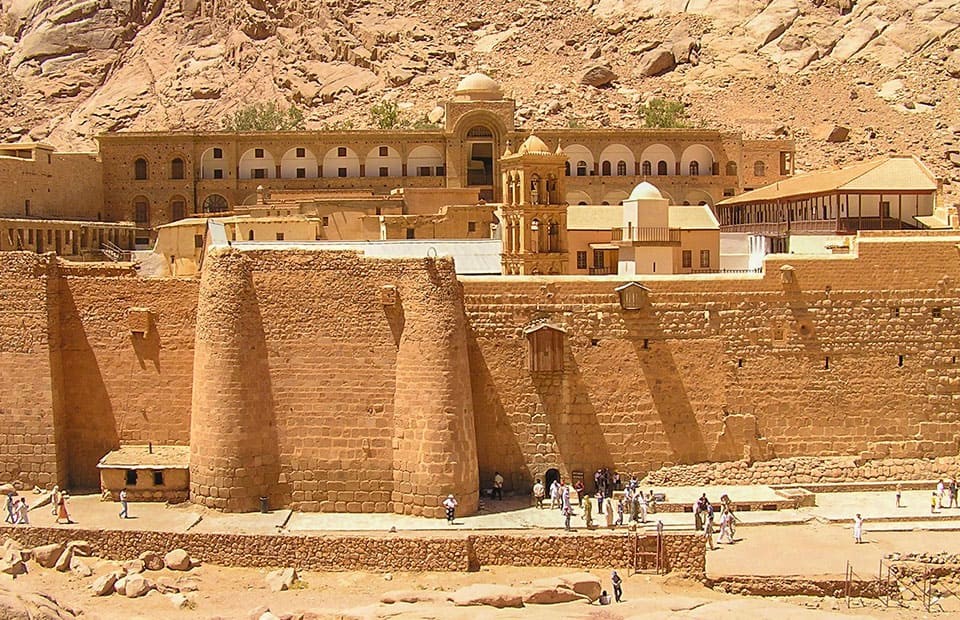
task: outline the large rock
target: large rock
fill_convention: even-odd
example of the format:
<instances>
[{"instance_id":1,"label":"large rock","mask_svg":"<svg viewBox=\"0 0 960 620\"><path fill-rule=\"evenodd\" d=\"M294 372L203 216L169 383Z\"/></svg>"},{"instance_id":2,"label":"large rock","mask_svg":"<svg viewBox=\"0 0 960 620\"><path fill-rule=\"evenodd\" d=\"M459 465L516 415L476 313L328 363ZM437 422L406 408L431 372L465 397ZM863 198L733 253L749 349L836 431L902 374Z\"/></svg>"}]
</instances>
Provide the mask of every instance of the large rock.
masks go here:
<instances>
[{"instance_id":1,"label":"large rock","mask_svg":"<svg viewBox=\"0 0 960 620\"><path fill-rule=\"evenodd\" d=\"M457 606L489 606L497 608L516 607L523 607L523 594L519 589L507 586L492 584L475 584L460 589L452 593L447 598Z\"/></svg>"},{"instance_id":2,"label":"large rock","mask_svg":"<svg viewBox=\"0 0 960 620\"><path fill-rule=\"evenodd\" d=\"M578 600L590 601L587 596L579 594L570 588L558 586L537 586L533 585L523 590L523 602L526 604L552 604L563 603Z\"/></svg>"},{"instance_id":3,"label":"large rock","mask_svg":"<svg viewBox=\"0 0 960 620\"><path fill-rule=\"evenodd\" d=\"M24 555L23 551L11 548L6 550L0 559L0 573L16 576L27 572Z\"/></svg>"},{"instance_id":4,"label":"large rock","mask_svg":"<svg viewBox=\"0 0 960 620\"><path fill-rule=\"evenodd\" d=\"M658 48L645 53L639 58L637 71L642 75L647 77L659 75L673 69L676 65L676 61L672 50L665 48Z\"/></svg>"},{"instance_id":5,"label":"large rock","mask_svg":"<svg viewBox=\"0 0 960 620\"><path fill-rule=\"evenodd\" d=\"M140 574L131 574L126 577L125 590L124 595L129 598L137 598L143 596L152 589L152 584Z\"/></svg>"},{"instance_id":6,"label":"large rock","mask_svg":"<svg viewBox=\"0 0 960 620\"><path fill-rule=\"evenodd\" d=\"M106 596L112 593L115 589L115 585L119 577L118 573L114 572L110 572L98 578L92 583L90 587L93 596Z\"/></svg>"},{"instance_id":7,"label":"large rock","mask_svg":"<svg viewBox=\"0 0 960 620\"><path fill-rule=\"evenodd\" d=\"M393 590L382 595L380 601L385 604L404 603L434 603L446 601L446 595L442 592L426 590Z\"/></svg>"},{"instance_id":8,"label":"large rock","mask_svg":"<svg viewBox=\"0 0 960 620\"><path fill-rule=\"evenodd\" d=\"M138 559L132 559L134 560L129 560L123 563L122 567L128 575L133 574L137 574L142 573L146 569L144 560Z\"/></svg>"},{"instance_id":9,"label":"large rock","mask_svg":"<svg viewBox=\"0 0 960 620\"><path fill-rule=\"evenodd\" d=\"M74 554L73 549L68 545L60 555L54 565L54 569L60 572L67 572L70 568L70 564Z\"/></svg>"},{"instance_id":10,"label":"large rock","mask_svg":"<svg viewBox=\"0 0 960 620\"><path fill-rule=\"evenodd\" d=\"M591 602L599 598L602 588L600 578L589 573L583 572L579 572L559 576L557 580L562 585L571 589L575 592L589 598Z\"/></svg>"},{"instance_id":11,"label":"large rock","mask_svg":"<svg viewBox=\"0 0 960 620\"><path fill-rule=\"evenodd\" d=\"M956 78L960 78L960 48L950 53L945 62L945 69L950 76Z\"/></svg>"},{"instance_id":12,"label":"large rock","mask_svg":"<svg viewBox=\"0 0 960 620\"><path fill-rule=\"evenodd\" d=\"M144 566L147 570L154 571L162 570L164 567L164 559L158 552L152 551L145 551L138 556L138 559L143 562Z\"/></svg>"},{"instance_id":13,"label":"large rock","mask_svg":"<svg viewBox=\"0 0 960 620\"><path fill-rule=\"evenodd\" d=\"M602 65L595 65L587 69L581 78L580 83L598 88L608 86L614 81L618 79L617 74L613 72L610 68Z\"/></svg>"},{"instance_id":14,"label":"large rock","mask_svg":"<svg viewBox=\"0 0 960 620\"><path fill-rule=\"evenodd\" d=\"M758 41L761 47L783 34L786 30L797 18L799 14L799 9L795 0L774 0L762 11L747 23L745 27L748 34Z\"/></svg>"},{"instance_id":15,"label":"large rock","mask_svg":"<svg viewBox=\"0 0 960 620\"><path fill-rule=\"evenodd\" d=\"M286 568L270 572L266 577L266 581L271 591L276 592L284 591L290 589L298 579L297 571L293 568Z\"/></svg>"},{"instance_id":16,"label":"large rock","mask_svg":"<svg viewBox=\"0 0 960 620\"><path fill-rule=\"evenodd\" d=\"M79 617L77 613L61 604L53 597L41 592L26 594L18 594L5 590L0 590L0 619L7 620L69 620Z\"/></svg>"},{"instance_id":17,"label":"large rock","mask_svg":"<svg viewBox=\"0 0 960 620\"><path fill-rule=\"evenodd\" d=\"M85 578L91 576L93 573L92 569L78 556L74 555L71 560L70 565L70 571L76 576Z\"/></svg>"},{"instance_id":18,"label":"large rock","mask_svg":"<svg viewBox=\"0 0 960 620\"><path fill-rule=\"evenodd\" d=\"M191 568L191 562L189 554L184 549L174 549L166 554L164 557L164 563L167 568L171 570L186 571Z\"/></svg>"},{"instance_id":19,"label":"large rock","mask_svg":"<svg viewBox=\"0 0 960 620\"><path fill-rule=\"evenodd\" d=\"M166 597L176 609L187 609L190 605L190 599L186 596L182 594L177 593L165 594Z\"/></svg>"},{"instance_id":20,"label":"large rock","mask_svg":"<svg viewBox=\"0 0 960 620\"><path fill-rule=\"evenodd\" d=\"M61 543L52 543L33 548L32 555L36 562L41 566L45 568L53 568L65 550L65 546Z\"/></svg>"},{"instance_id":21,"label":"large rock","mask_svg":"<svg viewBox=\"0 0 960 620\"><path fill-rule=\"evenodd\" d=\"M67 543L67 547L72 550L73 554L82 557L89 557L92 553L92 548L89 542L85 540L75 540Z\"/></svg>"},{"instance_id":22,"label":"large rock","mask_svg":"<svg viewBox=\"0 0 960 620\"><path fill-rule=\"evenodd\" d=\"M838 143L847 141L850 131L848 127L838 125L826 124L815 126L811 131L811 136L817 140L833 143Z\"/></svg>"}]
</instances>

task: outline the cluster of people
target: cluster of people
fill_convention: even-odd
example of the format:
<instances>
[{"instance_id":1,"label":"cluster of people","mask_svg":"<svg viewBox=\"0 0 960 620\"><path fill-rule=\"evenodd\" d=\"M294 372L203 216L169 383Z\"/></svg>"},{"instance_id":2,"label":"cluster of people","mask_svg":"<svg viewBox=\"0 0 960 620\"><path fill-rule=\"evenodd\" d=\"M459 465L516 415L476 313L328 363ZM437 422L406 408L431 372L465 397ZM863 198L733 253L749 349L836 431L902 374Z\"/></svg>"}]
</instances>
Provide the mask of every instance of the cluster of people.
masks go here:
<instances>
[{"instance_id":1,"label":"cluster of people","mask_svg":"<svg viewBox=\"0 0 960 620\"><path fill-rule=\"evenodd\" d=\"M29 525L29 515L28 517L29 506L26 498L17 496L11 493L7 495L6 509L8 514L4 522L15 525L21 524Z\"/></svg>"},{"instance_id":2,"label":"cluster of people","mask_svg":"<svg viewBox=\"0 0 960 620\"><path fill-rule=\"evenodd\" d=\"M595 496L586 493L580 480L571 485L558 478L552 482L549 489L550 508L559 509L564 518L566 529L570 530L570 521L573 514L572 497L575 492L587 528L594 528L594 513L604 517L608 528L624 525L625 519L638 523L646 523L648 513L656 512L656 501L653 489L645 494L639 487L639 481L633 476L624 490L618 473L610 474L608 470L600 469L595 476L597 491ZM548 492L539 478L533 486L532 493L534 505L541 509ZM614 491L623 490L623 495L618 499L614 499Z\"/></svg>"},{"instance_id":3,"label":"cluster of people","mask_svg":"<svg viewBox=\"0 0 960 620\"><path fill-rule=\"evenodd\" d=\"M931 500L931 512L935 512L938 509L951 508L958 507L958 485L955 477L946 483L943 479L938 480L936 489Z\"/></svg>"},{"instance_id":4,"label":"cluster of people","mask_svg":"<svg viewBox=\"0 0 960 620\"><path fill-rule=\"evenodd\" d=\"M696 530L702 532L708 550L716 550L713 535L716 530L715 521L715 508L704 493L693 503L693 508ZM719 521L719 535L716 543L723 543L725 539L728 544L734 543L735 526L736 520L732 503L728 495L724 494L721 498L721 513Z\"/></svg>"}]
</instances>

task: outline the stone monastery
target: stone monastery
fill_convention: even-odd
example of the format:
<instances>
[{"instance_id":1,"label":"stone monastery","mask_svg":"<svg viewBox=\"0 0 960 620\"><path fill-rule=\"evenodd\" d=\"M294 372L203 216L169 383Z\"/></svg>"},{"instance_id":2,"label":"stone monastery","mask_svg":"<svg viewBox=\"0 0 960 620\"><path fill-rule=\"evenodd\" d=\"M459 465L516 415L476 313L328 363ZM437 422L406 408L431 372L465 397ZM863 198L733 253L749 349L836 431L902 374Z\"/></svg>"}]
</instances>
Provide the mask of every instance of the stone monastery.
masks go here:
<instances>
[{"instance_id":1,"label":"stone monastery","mask_svg":"<svg viewBox=\"0 0 960 620\"><path fill-rule=\"evenodd\" d=\"M716 204L792 174L793 143L749 140L706 130L557 130L530 137L513 127L513 104L491 79L475 74L464 79L446 108L444 127L434 131L114 134L101 137L99 154L61 154L41 145L7 145L0 169L10 188L0 208L0 369L0 476L33 484L129 491L131 499L185 499L227 511L255 510L261 500L306 511L376 511L441 516L440 499L451 492L469 514L498 470L508 488L526 492L533 481L609 467L629 476L675 464L848 455L861 461L957 455L960 424L957 227L922 231L916 222L934 221L936 185L917 161L906 191L884 185L886 200L844 202L844 227L876 205L880 230L854 229L839 253L767 255L758 271L721 272ZM503 275L467 275L457 254L373 251L394 238L397 245L495 243ZM722 212L729 225L765 223L758 214L790 202L768 192ZM841 201L837 189L865 196L877 189L848 175L802 202L817 215ZM578 268L586 250L616 253L616 270Z\"/></svg>"}]
</instances>

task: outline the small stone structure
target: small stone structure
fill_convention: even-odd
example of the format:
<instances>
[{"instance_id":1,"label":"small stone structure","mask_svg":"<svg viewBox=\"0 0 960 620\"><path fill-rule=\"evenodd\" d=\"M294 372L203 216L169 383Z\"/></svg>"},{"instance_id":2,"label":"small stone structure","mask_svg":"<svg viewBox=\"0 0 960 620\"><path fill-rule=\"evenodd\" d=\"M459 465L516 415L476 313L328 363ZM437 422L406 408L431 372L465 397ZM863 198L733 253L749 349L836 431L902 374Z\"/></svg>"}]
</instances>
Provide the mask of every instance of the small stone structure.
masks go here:
<instances>
[{"instance_id":1,"label":"small stone structure","mask_svg":"<svg viewBox=\"0 0 960 620\"><path fill-rule=\"evenodd\" d=\"M99 470L102 491L114 500L118 500L120 491L126 489L128 501L153 501L180 502L188 500L189 482L189 446L139 446L126 446L110 452L101 459L97 466Z\"/></svg>"}]
</instances>

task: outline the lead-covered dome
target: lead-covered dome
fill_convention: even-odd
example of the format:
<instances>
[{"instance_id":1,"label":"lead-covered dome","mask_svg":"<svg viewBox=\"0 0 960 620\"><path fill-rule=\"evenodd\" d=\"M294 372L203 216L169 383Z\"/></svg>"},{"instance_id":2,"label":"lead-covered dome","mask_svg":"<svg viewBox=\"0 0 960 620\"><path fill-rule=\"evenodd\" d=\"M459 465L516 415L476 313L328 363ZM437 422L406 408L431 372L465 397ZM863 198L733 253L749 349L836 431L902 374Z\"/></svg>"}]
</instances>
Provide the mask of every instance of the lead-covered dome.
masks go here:
<instances>
[{"instance_id":1,"label":"lead-covered dome","mask_svg":"<svg viewBox=\"0 0 960 620\"><path fill-rule=\"evenodd\" d=\"M488 76L482 73L473 73L463 78L458 85L454 94L458 100L478 101L487 100L499 100L503 98L503 94L498 83Z\"/></svg>"},{"instance_id":2,"label":"lead-covered dome","mask_svg":"<svg viewBox=\"0 0 960 620\"><path fill-rule=\"evenodd\" d=\"M551 155L551 152L548 146L538 137L534 135L530 135L521 145L518 151L519 154L546 155Z\"/></svg>"}]
</instances>

